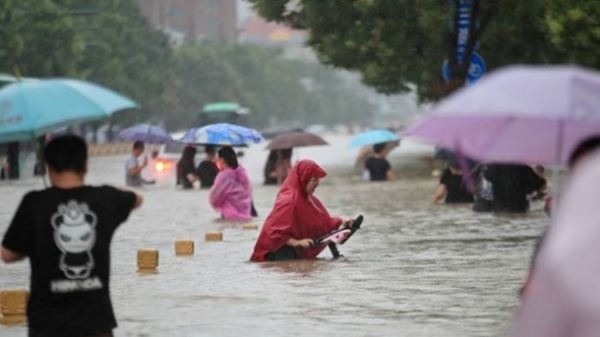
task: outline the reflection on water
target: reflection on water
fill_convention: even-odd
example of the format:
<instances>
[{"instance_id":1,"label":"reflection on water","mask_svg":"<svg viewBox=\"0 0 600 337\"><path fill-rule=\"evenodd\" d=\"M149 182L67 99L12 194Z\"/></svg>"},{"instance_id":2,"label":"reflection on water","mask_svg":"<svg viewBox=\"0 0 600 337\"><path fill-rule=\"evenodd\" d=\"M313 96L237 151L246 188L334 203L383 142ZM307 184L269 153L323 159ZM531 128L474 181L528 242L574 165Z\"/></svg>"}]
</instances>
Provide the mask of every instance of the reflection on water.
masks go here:
<instances>
[{"instance_id":1,"label":"reflection on water","mask_svg":"<svg viewBox=\"0 0 600 337\"><path fill-rule=\"evenodd\" d=\"M330 170L330 175L319 188L317 193L333 215L354 216L360 213L365 215L364 227L339 250L345 256L333 261L328 250L323 251L319 260L256 264L247 262L259 231L241 229L242 223L221 222L207 204L207 191L177 192L168 185L150 187L142 191L146 202L115 235L112 247L112 296L119 323L116 336L277 336L302 333L353 336L503 336L517 304L516 292L524 275L533 243L546 220L538 204L527 216L476 214L467 206L433 206L430 202L435 182L426 177L418 178L404 174L404 178L394 183L372 184L363 182L349 175L353 154L345 150L345 141L333 139L331 148L303 149L297 157L314 157ZM273 203L277 188L260 186L260 171L266 155L260 146L248 150L244 160L255 183L254 200L261 217L253 222L261 224ZM29 188L41 186L39 181L31 180L0 187L0 232L4 232L20 198ZM124 158L93 159L89 182L121 184ZM26 287L29 274L28 263L1 266L0 289ZM136 272L136 252L138 248L155 248L160 250L159 273L142 276ZM197 242L195 255L191 257L175 257L174 240L193 239ZM204 242L204 233L212 230L223 230L224 242ZM1 336L24 336L26 329L0 327ZM343 155L331 158L332 150Z\"/></svg>"},{"instance_id":2,"label":"reflection on water","mask_svg":"<svg viewBox=\"0 0 600 337\"><path fill-rule=\"evenodd\" d=\"M309 276L314 273L321 271L326 267L328 262L318 259L316 260L305 260L291 261L271 262L267 262L259 264L259 266L267 271L273 271L285 273L295 273L304 276Z\"/></svg>"}]
</instances>

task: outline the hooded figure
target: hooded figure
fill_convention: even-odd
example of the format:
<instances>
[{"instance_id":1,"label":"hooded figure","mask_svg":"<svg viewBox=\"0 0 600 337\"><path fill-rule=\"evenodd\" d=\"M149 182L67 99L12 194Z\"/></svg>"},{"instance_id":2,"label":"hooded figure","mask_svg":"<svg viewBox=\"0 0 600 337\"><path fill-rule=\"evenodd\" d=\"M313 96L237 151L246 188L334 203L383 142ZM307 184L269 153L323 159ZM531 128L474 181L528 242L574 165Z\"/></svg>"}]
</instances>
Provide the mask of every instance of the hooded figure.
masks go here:
<instances>
[{"instance_id":1,"label":"hooded figure","mask_svg":"<svg viewBox=\"0 0 600 337\"><path fill-rule=\"evenodd\" d=\"M283 248L293 250L293 254L290 258L308 259L315 258L326 246L308 247L302 243L325 234L339 227L342 223L342 219L331 217L323 205L312 193L318 184L318 179L325 177L326 173L319 165L310 160L301 160L293 168L282 185L272 210L265 222L250 260L258 263L270 259L267 255L278 251ZM292 248L291 242L297 242Z\"/></svg>"},{"instance_id":2,"label":"hooded figure","mask_svg":"<svg viewBox=\"0 0 600 337\"><path fill-rule=\"evenodd\" d=\"M218 154L224 169L218 173L209 194L209 200L212 207L221 212L223 219L232 220L246 220L251 219L252 190L250 181L244 168L238 164L235 152L229 147L224 147L219 150Z\"/></svg>"}]
</instances>

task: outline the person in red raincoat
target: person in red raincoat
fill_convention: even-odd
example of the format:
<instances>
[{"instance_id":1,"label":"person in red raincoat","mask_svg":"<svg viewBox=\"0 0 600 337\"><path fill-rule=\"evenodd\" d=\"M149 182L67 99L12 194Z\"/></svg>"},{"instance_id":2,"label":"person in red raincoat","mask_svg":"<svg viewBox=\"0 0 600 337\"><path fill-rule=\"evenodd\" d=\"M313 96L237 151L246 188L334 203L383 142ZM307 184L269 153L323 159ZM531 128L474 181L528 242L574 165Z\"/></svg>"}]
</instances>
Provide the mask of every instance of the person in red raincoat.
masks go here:
<instances>
[{"instance_id":1,"label":"person in red raincoat","mask_svg":"<svg viewBox=\"0 0 600 337\"><path fill-rule=\"evenodd\" d=\"M343 222L342 218L331 217L323 205L313 194L321 178L326 177L326 172L312 160L301 160L292 169L280 189L272 211L266 219L250 260L256 262L296 259L314 259L326 246L313 246L313 239L325 234L339 227Z\"/></svg>"}]
</instances>

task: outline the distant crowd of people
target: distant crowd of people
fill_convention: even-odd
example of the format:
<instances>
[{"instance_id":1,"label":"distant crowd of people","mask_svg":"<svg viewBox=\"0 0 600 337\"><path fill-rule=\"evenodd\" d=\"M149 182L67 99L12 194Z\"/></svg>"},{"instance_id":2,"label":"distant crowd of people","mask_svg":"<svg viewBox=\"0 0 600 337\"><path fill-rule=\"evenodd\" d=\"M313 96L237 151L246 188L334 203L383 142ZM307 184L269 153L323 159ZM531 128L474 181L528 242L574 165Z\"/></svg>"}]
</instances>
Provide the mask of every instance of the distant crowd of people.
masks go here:
<instances>
[{"instance_id":1,"label":"distant crowd of people","mask_svg":"<svg viewBox=\"0 0 600 337\"><path fill-rule=\"evenodd\" d=\"M107 186L92 186L84 184L88 167L86 143L78 136L66 135L51 139L44 151L44 159L52 187L27 193L19 205L2 241L0 256L6 264L29 258L31 265L31 292L27 309L29 336L63 336L66 332L76 332L78 336L111 336L116 323L110 298L110 243L114 232L144 200L136 193ZM301 160L292 166L290 151L277 153L275 164L269 167L268 176L281 184L275 203L264 223L250 258L254 262L315 258L325 247L316 243L315 239L332 231L343 229L354 221L331 215L314 193L327 172L312 160ZM442 173L433 199L435 203L472 203L481 210L504 212L526 212L529 206L528 198L545 196L544 168L517 164L477 164L465 158L453 156L446 158L447 167ZM177 184L188 190L199 181L201 188L210 188L209 202L225 219L244 220L252 216L252 188L246 171L240 164L233 148L225 146L218 149L207 147L205 159L196 167L193 159L196 149L186 146L177 165ZM540 306L551 313L558 312L565 319L549 325L570 328L581 321L585 328L598 325L588 313L561 307L560 297L547 296L559 292L550 281L536 276L533 263L530 281L524 285L525 307L514 328L516 333L531 331L532 326L547 324L538 313ZM395 144L378 144L364 150L364 167L370 181L393 180L385 155ZM141 172L148 164L142 143L136 142L126 163L126 183L132 187L153 183L142 178ZM600 146L600 137L582 142L573 152L569 161L570 170ZM586 214L595 201L587 197L586 208L575 215ZM586 217L588 228L595 228L596 218ZM589 266L570 263L579 273ZM592 184L584 196L591 196L595 190ZM578 200L565 199L571 205L577 205ZM588 175L590 179L597 179L595 175Z\"/></svg>"},{"instance_id":2,"label":"distant crowd of people","mask_svg":"<svg viewBox=\"0 0 600 337\"><path fill-rule=\"evenodd\" d=\"M88 168L87 146L82 138L71 134L51 139L44 151L44 158L51 184L50 188L27 193L22 200L3 238L0 253L2 261L10 263L29 258L31 266L30 296L27 307L29 336L83 336L110 337L117 324L110 299L110 244L115 231L144 200L139 194L107 186L92 186L84 184ZM274 207L266 219L251 256L251 261L273 261L316 257L326 246L315 244L314 239L353 221L330 216L323 204L313 195L326 172L312 160L301 160L288 171L280 189ZM226 219L249 219L252 213L252 191L250 181L245 170L238 162L236 153L231 147L225 146L218 149L216 160L209 147L206 160L219 169L210 188L209 202ZM144 145L136 141L132 149L132 155L126 162L126 183L130 186L140 186L151 182L142 178L141 172L149 163L143 155ZM186 147L178 164L178 183L202 180L203 175L194 170L190 160L195 149Z\"/></svg>"},{"instance_id":3,"label":"distant crowd of people","mask_svg":"<svg viewBox=\"0 0 600 337\"><path fill-rule=\"evenodd\" d=\"M433 195L434 204L447 203L473 203L473 210L477 212L498 212L521 213L526 212L529 208L529 199L542 199L546 194L547 183L542 166L538 165L535 169L527 165L521 164L504 164L496 163L488 164L476 163L466 158L451 155L445 159L445 168L441 174L438 186Z\"/></svg>"}]
</instances>

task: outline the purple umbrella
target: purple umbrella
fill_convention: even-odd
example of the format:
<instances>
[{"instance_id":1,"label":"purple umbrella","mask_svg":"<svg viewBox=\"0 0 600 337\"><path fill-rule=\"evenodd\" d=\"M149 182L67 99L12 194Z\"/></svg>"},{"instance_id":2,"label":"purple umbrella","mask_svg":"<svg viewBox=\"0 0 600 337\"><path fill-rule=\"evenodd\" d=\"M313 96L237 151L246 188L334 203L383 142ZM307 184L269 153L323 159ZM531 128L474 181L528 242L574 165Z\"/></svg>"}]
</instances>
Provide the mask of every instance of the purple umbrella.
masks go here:
<instances>
[{"instance_id":1,"label":"purple umbrella","mask_svg":"<svg viewBox=\"0 0 600 337\"><path fill-rule=\"evenodd\" d=\"M434 107L430 114L406 132L405 135L432 141L441 146L459 151L473 158L486 161L515 162L549 164L565 164L570 154L579 143L589 137L600 134L600 73L575 66L511 66L492 73L474 85L463 89L444 100Z\"/></svg>"},{"instance_id":2,"label":"purple umbrella","mask_svg":"<svg viewBox=\"0 0 600 337\"><path fill-rule=\"evenodd\" d=\"M119 137L124 140L129 141L141 141L146 143L157 144L161 144L168 143L172 141L172 139L167 132L163 129L159 127L153 125L145 124L138 124L131 127L125 129L119 132Z\"/></svg>"}]
</instances>

